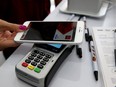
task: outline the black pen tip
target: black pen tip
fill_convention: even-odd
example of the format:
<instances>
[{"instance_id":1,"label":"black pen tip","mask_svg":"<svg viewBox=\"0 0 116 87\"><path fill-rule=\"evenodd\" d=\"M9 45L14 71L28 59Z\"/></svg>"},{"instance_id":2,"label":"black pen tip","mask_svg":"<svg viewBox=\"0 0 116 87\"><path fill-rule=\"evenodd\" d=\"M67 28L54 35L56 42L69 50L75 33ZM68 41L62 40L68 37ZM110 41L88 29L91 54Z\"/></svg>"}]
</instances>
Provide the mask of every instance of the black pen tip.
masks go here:
<instances>
[{"instance_id":1,"label":"black pen tip","mask_svg":"<svg viewBox=\"0 0 116 87\"><path fill-rule=\"evenodd\" d=\"M116 32L116 29L113 31Z\"/></svg>"},{"instance_id":2,"label":"black pen tip","mask_svg":"<svg viewBox=\"0 0 116 87\"><path fill-rule=\"evenodd\" d=\"M79 57L80 58L82 58L82 49L81 48L77 48L76 50L77 54Z\"/></svg>"},{"instance_id":3,"label":"black pen tip","mask_svg":"<svg viewBox=\"0 0 116 87\"><path fill-rule=\"evenodd\" d=\"M98 71L94 71L95 80L98 81Z\"/></svg>"}]
</instances>

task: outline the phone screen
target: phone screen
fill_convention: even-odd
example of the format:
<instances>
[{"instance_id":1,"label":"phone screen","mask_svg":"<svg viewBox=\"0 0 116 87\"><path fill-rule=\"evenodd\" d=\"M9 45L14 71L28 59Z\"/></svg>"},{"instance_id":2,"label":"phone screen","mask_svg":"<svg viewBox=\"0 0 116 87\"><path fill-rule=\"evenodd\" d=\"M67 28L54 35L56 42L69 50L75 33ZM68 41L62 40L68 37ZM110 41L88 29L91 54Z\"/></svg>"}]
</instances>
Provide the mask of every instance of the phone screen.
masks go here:
<instances>
[{"instance_id":1,"label":"phone screen","mask_svg":"<svg viewBox=\"0 0 116 87\"><path fill-rule=\"evenodd\" d=\"M62 51L62 49L67 45L59 44L34 44L38 47L40 47L48 50L53 52L58 53L61 51Z\"/></svg>"},{"instance_id":2,"label":"phone screen","mask_svg":"<svg viewBox=\"0 0 116 87\"><path fill-rule=\"evenodd\" d=\"M62 22L58 21L59 22L44 22L40 21L42 22L30 22L29 26L27 27L30 28L26 31L24 33L21 38L21 40L38 40L42 41L40 40L45 41L74 41L75 35L76 30L77 22L71 22L73 21L69 22L71 21L67 22L66 21ZM58 47L60 46L59 44Z\"/></svg>"},{"instance_id":3,"label":"phone screen","mask_svg":"<svg viewBox=\"0 0 116 87\"><path fill-rule=\"evenodd\" d=\"M59 49L60 47L61 49L62 44L47 44L49 45Z\"/></svg>"}]
</instances>

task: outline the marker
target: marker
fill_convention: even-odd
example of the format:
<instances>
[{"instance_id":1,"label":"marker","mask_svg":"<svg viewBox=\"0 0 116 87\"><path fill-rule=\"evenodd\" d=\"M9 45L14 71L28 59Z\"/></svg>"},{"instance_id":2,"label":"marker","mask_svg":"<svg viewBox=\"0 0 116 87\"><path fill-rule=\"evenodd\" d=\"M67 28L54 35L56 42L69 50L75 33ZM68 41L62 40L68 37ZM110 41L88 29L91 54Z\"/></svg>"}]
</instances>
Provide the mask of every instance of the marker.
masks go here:
<instances>
[{"instance_id":1,"label":"marker","mask_svg":"<svg viewBox=\"0 0 116 87\"><path fill-rule=\"evenodd\" d=\"M92 37L91 35L90 47L91 45L91 50L92 62L93 70L94 76L96 81L98 81L98 67L96 57L95 50Z\"/></svg>"},{"instance_id":2,"label":"marker","mask_svg":"<svg viewBox=\"0 0 116 87\"><path fill-rule=\"evenodd\" d=\"M114 31L114 42L115 46L114 53L115 65L116 67L116 28Z\"/></svg>"}]
</instances>

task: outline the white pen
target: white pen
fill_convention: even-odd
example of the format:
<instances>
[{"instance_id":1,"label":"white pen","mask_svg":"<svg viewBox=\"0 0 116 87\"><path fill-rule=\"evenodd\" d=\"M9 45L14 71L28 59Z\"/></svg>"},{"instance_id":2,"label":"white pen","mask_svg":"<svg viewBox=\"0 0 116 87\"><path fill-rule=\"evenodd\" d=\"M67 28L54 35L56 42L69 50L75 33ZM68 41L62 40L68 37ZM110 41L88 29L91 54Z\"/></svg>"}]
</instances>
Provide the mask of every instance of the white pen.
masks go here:
<instances>
[{"instance_id":1,"label":"white pen","mask_svg":"<svg viewBox=\"0 0 116 87\"><path fill-rule=\"evenodd\" d=\"M85 30L87 28L86 23L86 16L84 16L83 19L85 26Z\"/></svg>"},{"instance_id":2,"label":"white pen","mask_svg":"<svg viewBox=\"0 0 116 87\"><path fill-rule=\"evenodd\" d=\"M114 31L114 44L115 46L114 53L115 65L116 67L116 28Z\"/></svg>"},{"instance_id":3,"label":"white pen","mask_svg":"<svg viewBox=\"0 0 116 87\"><path fill-rule=\"evenodd\" d=\"M72 14L67 20L67 21L71 21L75 16L75 14Z\"/></svg>"},{"instance_id":4,"label":"white pen","mask_svg":"<svg viewBox=\"0 0 116 87\"><path fill-rule=\"evenodd\" d=\"M98 67L96 58L95 49L92 37L91 35L90 47L91 45L91 51L92 61L93 71L96 82L98 79Z\"/></svg>"}]
</instances>

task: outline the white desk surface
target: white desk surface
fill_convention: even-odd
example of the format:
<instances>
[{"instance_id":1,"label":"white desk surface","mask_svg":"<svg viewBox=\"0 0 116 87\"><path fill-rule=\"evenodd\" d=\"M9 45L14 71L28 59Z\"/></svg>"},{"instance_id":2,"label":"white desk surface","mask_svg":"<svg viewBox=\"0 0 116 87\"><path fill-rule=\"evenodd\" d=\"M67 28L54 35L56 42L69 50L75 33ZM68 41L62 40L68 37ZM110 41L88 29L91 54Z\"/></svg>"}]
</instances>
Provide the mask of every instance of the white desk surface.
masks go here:
<instances>
[{"instance_id":1,"label":"white desk surface","mask_svg":"<svg viewBox=\"0 0 116 87\"><path fill-rule=\"evenodd\" d=\"M63 63L58 70L51 82L49 86L50 87L103 87L102 83L103 83L100 72L99 75L99 80L96 82L94 78L93 72L92 71L91 56L88 50L88 45L85 39L81 45L83 50L83 58L81 59L78 58L76 54L75 49L73 51ZM3 87L33 87L20 80L16 77L15 70L15 66L28 52L31 48L32 48L33 44L27 44L25 43L20 46L0 68L0 86ZM110 9L109 9L105 17L101 18L102 19L92 18L87 18L87 25L90 29L90 33L91 32L91 28L95 26L104 27L108 26L109 27L116 27L116 4ZM60 6L65 2L63 0L58 7L57 6L56 10L51 13L45 20L67 20L70 15L61 13L59 11ZM72 20L77 20L78 18L78 16L77 16Z\"/></svg>"}]
</instances>

